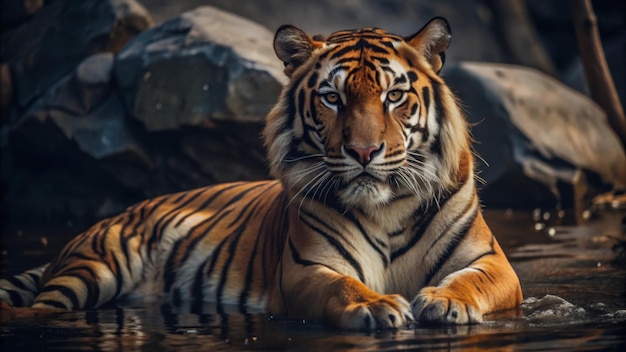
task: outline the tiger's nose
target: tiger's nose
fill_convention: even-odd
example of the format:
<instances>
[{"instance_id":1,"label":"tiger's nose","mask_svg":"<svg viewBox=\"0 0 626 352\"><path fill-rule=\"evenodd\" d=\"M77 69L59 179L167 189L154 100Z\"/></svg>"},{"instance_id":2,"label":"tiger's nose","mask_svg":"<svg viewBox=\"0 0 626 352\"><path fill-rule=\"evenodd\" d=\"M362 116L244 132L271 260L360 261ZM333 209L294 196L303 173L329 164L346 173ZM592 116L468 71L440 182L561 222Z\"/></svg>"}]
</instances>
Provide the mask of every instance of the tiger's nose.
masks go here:
<instances>
[{"instance_id":1,"label":"tiger's nose","mask_svg":"<svg viewBox=\"0 0 626 352\"><path fill-rule=\"evenodd\" d=\"M348 155L349 155L356 160L360 162L363 166L367 165L376 154L380 151L382 146L381 147L375 146L363 147L358 145L350 144L346 144L345 149Z\"/></svg>"}]
</instances>

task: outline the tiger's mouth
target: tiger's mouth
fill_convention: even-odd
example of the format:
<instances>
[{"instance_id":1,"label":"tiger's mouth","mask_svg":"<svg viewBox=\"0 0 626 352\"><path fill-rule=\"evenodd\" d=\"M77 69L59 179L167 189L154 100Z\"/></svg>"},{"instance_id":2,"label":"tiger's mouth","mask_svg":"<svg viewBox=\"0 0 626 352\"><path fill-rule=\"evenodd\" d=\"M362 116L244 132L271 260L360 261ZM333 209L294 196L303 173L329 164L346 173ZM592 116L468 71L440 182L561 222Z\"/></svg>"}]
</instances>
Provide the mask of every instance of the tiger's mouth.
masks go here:
<instances>
[{"instance_id":1,"label":"tiger's mouth","mask_svg":"<svg viewBox=\"0 0 626 352\"><path fill-rule=\"evenodd\" d=\"M393 197L394 192L389 184L386 180L382 180L371 174L364 172L343 185L338 192L339 197L344 204L349 207L368 208L376 208L389 202Z\"/></svg>"}]
</instances>

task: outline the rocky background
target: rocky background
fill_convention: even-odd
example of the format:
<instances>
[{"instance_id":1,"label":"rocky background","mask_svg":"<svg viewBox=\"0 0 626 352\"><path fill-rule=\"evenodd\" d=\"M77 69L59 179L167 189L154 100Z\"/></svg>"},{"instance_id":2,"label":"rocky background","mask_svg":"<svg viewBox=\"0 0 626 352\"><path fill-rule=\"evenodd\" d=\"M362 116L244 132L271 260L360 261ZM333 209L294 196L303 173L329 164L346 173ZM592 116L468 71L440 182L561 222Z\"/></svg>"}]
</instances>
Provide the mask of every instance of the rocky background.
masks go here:
<instances>
[{"instance_id":1,"label":"rocky background","mask_svg":"<svg viewBox=\"0 0 626 352\"><path fill-rule=\"evenodd\" d=\"M617 138L609 128L604 114L586 95L567 0L526 0L524 8L530 29L528 51L520 53L502 26L512 27L500 0L403 1L399 0L330 1L156 0L3 0L0 17L2 46L0 50L2 226L3 241L25 231L62 225L65 232L76 233L95 220L115 213L144 198L220 182L267 178L265 154L259 137L264 116L274 102L285 79L271 46L274 29L285 23L294 24L313 34L373 25L405 36L414 33L433 16L446 16L452 25L453 38L444 75L467 109L480 161L483 202L491 207L570 207L575 200L600 191L626 187L626 156ZM624 104L625 3L614 1L593 1L609 63Z\"/></svg>"}]
</instances>

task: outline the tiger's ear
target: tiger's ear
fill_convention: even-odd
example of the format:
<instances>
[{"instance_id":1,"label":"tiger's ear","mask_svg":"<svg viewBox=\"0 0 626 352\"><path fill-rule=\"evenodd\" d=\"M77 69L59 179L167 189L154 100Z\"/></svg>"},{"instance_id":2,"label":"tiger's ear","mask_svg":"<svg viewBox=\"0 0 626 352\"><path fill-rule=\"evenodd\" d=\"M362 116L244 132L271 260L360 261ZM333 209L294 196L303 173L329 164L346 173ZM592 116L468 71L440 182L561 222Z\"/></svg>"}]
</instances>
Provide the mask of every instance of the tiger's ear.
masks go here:
<instances>
[{"instance_id":1,"label":"tiger's ear","mask_svg":"<svg viewBox=\"0 0 626 352\"><path fill-rule=\"evenodd\" d=\"M415 34L404 39L408 43L426 57L432 68L437 74L441 71L445 61L445 51L449 46L451 39L451 31L447 20L442 17L435 17L428 22L422 29Z\"/></svg>"},{"instance_id":2,"label":"tiger's ear","mask_svg":"<svg viewBox=\"0 0 626 352\"><path fill-rule=\"evenodd\" d=\"M324 42L316 41L299 28L289 25L282 25L277 31L275 35L273 44L276 55L284 63L285 67L284 72L289 78L293 72L309 58L314 50L322 46Z\"/></svg>"}]
</instances>

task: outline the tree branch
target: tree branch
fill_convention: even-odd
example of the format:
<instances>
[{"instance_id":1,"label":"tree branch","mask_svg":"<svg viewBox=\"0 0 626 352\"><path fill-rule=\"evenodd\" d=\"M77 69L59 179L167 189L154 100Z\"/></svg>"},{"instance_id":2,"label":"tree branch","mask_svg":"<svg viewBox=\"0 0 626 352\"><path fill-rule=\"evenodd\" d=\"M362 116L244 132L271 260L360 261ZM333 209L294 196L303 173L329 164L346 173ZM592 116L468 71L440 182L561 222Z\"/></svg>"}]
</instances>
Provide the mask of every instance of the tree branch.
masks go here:
<instances>
[{"instance_id":1,"label":"tree branch","mask_svg":"<svg viewBox=\"0 0 626 352\"><path fill-rule=\"evenodd\" d=\"M615 132L626 151L626 121L623 108L617 94L615 86L607 64L604 52L602 47L597 24L597 19L591 5L590 0L572 0L571 5L572 15L577 37L579 50L587 82L592 99L606 112L609 125Z\"/></svg>"}]
</instances>

